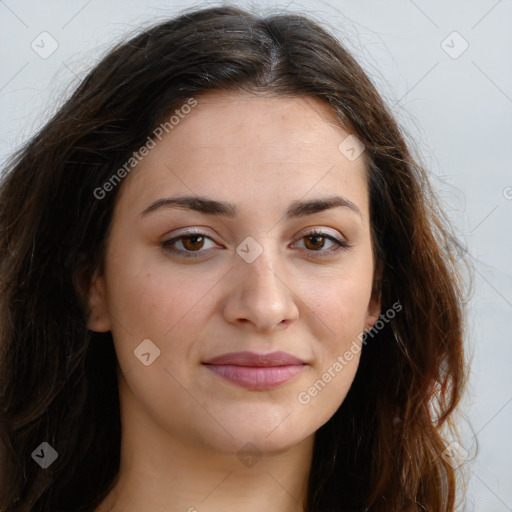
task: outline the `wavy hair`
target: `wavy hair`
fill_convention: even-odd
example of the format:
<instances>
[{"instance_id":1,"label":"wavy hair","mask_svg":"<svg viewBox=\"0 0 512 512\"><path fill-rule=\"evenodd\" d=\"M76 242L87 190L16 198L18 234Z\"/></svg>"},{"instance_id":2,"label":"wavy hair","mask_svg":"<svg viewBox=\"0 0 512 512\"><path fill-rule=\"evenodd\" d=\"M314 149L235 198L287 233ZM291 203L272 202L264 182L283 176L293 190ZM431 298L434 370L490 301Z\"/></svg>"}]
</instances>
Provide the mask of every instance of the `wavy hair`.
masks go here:
<instances>
[{"instance_id":1,"label":"wavy hair","mask_svg":"<svg viewBox=\"0 0 512 512\"><path fill-rule=\"evenodd\" d=\"M189 99L214 90L317 98L329 105L341 126L348 127L365 145L373 247L383 270L379 291L384 312L398 300L404 309L364 346L357 374L347 397L332 418L316 432L306 507L307 512L365 510L375 512L419 511L450 512L455 508L457 484L455 469L442 457L467 375L463 346L464 320L463 279L453 241L453 231L433 192L426 170L413 158L401 129L360 65L329 31L310 18L290 13L258 15L235 7L211 7L187 12L152 27L116 46L93 68L47 124L12 157L3 173L0 188L0 439L3 451L0 508L1 512L93 511L113 487L119 468L121 431L115 357L111 334L88 331L85 292L95 270L101 269L113 211L122 183L99 201L94 194L133 154L170 113ZM30 455L45 440L58 451L58 462L42 471Z\"/></svg>"}]
</instances>

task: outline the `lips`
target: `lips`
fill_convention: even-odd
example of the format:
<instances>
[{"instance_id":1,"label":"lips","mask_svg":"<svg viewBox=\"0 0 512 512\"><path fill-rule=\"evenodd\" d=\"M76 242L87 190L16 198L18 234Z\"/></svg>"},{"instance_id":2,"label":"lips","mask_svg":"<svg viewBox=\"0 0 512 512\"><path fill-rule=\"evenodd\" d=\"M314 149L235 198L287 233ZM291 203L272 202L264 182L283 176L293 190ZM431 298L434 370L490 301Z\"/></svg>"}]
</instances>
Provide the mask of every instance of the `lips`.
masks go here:
<instances>
[{"instance_id":1,"label":"lips","mask_svg":"<svg viewBox=\"0 0 512 512\"><path fill-rule=\"evenodd\" d=\"M250 390L268 390L282 385L290 381L303 371L306 365L302 360L285 352L278 351L267 354L261 354L247 351L243 352L227 353L204 362L205 367L218 376L232 383Z\"/></svg>"},{"instance_id":2,"label":"lips","mask_svg":"<svg viewBox=\"0 0 512 512\"><path fill-rule=\"evenodd\" d=\"M244 352L239 352L229 353L219 356L205 362L204 364L225 365L249 366L254 367L271 367L293 365L300 365L304 364L302 360L287 353L278 351L267 354L260 354L246 351Z\"/></svg>"}]
</instances>

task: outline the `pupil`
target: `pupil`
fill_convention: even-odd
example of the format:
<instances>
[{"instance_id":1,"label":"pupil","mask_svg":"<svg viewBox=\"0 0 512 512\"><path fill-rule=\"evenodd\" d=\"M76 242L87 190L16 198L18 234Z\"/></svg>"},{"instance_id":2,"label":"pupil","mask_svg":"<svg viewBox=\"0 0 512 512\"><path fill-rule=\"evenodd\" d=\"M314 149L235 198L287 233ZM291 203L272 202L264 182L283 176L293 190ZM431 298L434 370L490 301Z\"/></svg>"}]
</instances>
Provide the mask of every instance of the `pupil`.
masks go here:
<instances>
[{"instance_id":1,"label":"pupil","mask_svg":"<svg viewBox=\"0 0 512 512\"><path fill-rule=\"evenodd\" d=\"M313 235L309 237L309 238L316 241L316 242L317 243L313 242L313 245L316 245L315 246L319 244L322 245L322 244L323 243L318 241L324 238L323 237L319 235Z\"/></svg>"},{"instance_id":2,"label":"pupil","mask_svg":"<svg viewBox=\"0 0 512 512\"><path fill-rule=\"evenodd\" d=\"M186 243L190 245L195 246L199 243L200 244L202 240L203 237L199 235L190 235L185 239ZM191 247L194 248L199 248L197 247Z\"/></svg>"}]
</instances>

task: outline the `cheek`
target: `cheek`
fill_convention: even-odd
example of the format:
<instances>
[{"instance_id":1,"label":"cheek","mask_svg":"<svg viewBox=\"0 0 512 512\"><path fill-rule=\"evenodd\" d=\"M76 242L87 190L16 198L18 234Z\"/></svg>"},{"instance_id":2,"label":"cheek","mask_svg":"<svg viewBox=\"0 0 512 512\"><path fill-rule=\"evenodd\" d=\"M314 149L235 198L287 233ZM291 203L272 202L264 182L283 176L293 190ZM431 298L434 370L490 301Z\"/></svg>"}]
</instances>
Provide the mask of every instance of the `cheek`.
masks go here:
<instances>
[{"instance_id":1,"label":"cheek","mask_svg":"<svg viewBox=\"0 0 512 512\"><path fill-rule=\"evenodd\" d=\"M309 281L309 285L314 284L314 288L306 285L303 290L304 301L325 328L327 335L324 339L331 345L338 345L348 338L358 334L365 328L371 294L373 275L367 268L371 268L371 263L365 268L351 268L343 269L338 272L333 272L325 278Z\"/></svg>"},{"instance_id":2,"label":"cheek","mask_svg":"<svg viewBox=\"0 0 512 512\"><path fill-rule=\"evenodd\" d=\"M323 333L316 332L317 361L314 370L296 397L298 404L321 422L327 421L342 403L351 386L358 368L362 347L362 336L366 323L373 281L372 262L371 257L359 257L351 261L352 265L348 264L330 279L323 282L319 293L309 295L309 304L316 317L321 320L318 324L323 326Z\"/></svg>"},{"instance_id":3,"label":"cheek","mask_svg":"<svg viewBox=\"0 0 512 512\"><path fill-rule=\"evenodd\" d=\"M161 350L159 365L167 361L180 360L187 358L201 329L208 321L209 305L215 286L221 276L204 273L199 277L193 267L178 269L174 266L146 261L142 264L134 257L120 265L113 256L109 281L116 284L109 287L109 307L113 324L112 331L120 363L125 369L137 365L133 352L143 340L149 339Z\"/></svg>"},{"instance_id":4,"label":"cheek","mask_svg":"<svg viewBox=\"0 0 512 512\"><path fill-rule=\"evenodd\" d=\"M199 279L185 273L154 268L140 272L126 265L121 273L111 276L118 283L110 298L112 316L116 318L112 331L117 358L128 389L138 403L143 405L152 417L157 418L161 424L169 424L165 411L179 411L183 418L201 414L201 409L184 390L191 387L189 380L197 349L194 341L200 337L201 330L208 320L208 300L217 279L206 277ZM149 353L149 365L145 365L143 358L137 357Z\"/></svg>"},{"instance_id":5,"label":"cheek","mask_svg":"<svg viewBox=\"0 0 512 512\"><path fill-rule=\"evenodd\" d=\"M112 313L117 315L119 320L123 321L128 331L144 336L152 335L159 338L163 338L175 329L179 329L180 325L189 321L188 317L192 314L195 318L205 309L200 307L201 301L207 297L208 291L212 286L209 279L192 279L177 272L170 274L161 273L150 271L146 271L136 276L128 276L109 299Z\"/></svg>"},{"instance_id":6,"label":"cheek","mask_svg":"<svg viewBox=\"0 0 512 512\"><path fill-rule=\"evenodd\" d=\"M362 334L366 324L368 302L370 298L372 282L368 275L356 272L352 276L346 275L331 282L329 286L324 287L324 292L312 298L313 311L324 327L323 335L319 337L317 332L317 363L307 379L303 383L295 398L298 409L308 418L314 419L316 429L328 421L344 401L357 372L362 348Z\"/></svg>"}]
</instances>

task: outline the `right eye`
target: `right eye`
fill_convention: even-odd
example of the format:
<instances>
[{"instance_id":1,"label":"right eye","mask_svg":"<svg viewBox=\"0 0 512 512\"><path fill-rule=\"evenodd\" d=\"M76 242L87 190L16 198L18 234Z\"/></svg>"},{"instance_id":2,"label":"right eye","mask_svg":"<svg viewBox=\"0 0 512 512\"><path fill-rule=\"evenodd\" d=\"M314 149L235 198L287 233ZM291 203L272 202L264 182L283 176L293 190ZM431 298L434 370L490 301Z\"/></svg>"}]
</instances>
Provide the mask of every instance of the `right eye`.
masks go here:
<instances>
[{"instance_id":1,"label":"right eye","mask_svg":"<svg viewBox=\"0 0 512 512\"><path fill-rule=\"evenodd\" d=\"M161 246L175 254L177 254L186 257L197 257L207 251L200 251L204 246L206 239L213 240L203 232L188 232L168 240L162 242ZM180 243L183 249L176 249L175 245Z\"/></svg>"}]
</instances>

